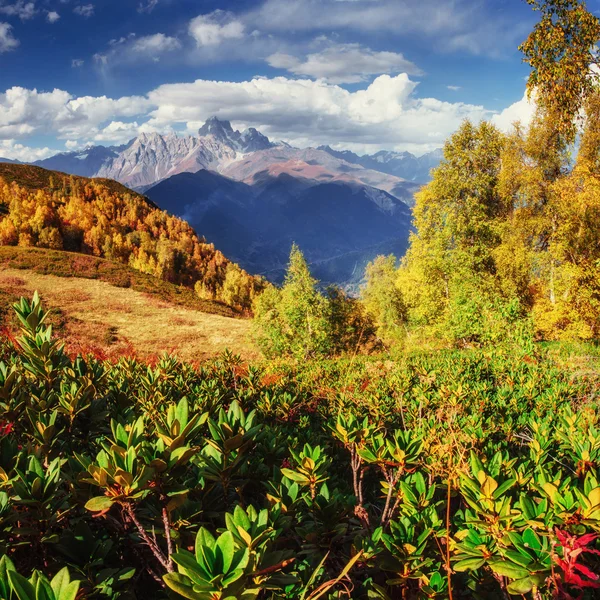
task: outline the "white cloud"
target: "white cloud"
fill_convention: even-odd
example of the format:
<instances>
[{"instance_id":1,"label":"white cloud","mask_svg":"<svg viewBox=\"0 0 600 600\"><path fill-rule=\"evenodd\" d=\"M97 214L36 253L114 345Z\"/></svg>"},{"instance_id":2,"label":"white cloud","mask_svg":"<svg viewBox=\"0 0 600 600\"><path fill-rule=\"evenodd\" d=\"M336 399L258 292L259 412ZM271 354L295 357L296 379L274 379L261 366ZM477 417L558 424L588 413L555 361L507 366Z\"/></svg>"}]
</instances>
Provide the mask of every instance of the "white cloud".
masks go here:
<instances>
[{"instance_id":1,"label":"white cloud","mask_svg":"<svg viewBox=\"0 0 600 600\"><path fill-rule=\"evenodd\" d=\"M219 46L224 40L238 39L243 37L244 33L244 25L241 21L237 20L231 12L221 10L217 10L211 13L198 16L190 21L188 30L190 35L194 38L199 47L208 46Z\"/></svg>"},{"instance_id":2,"label":"white cloud","mask_svg":"<svg viewBox=\"0 0 600 600\"><path fill-rule=\"evenodd\" d=\"M140 125L136 122L111 121L106 127L104 127L93 136L93 140L100 143L104 142L117 143L128 141L140 133Z\"/></svg>"},{"instance_id":3,"label":"white cloud","mask_svg":"<svg viewBox=\"0 0 600 600\"><path fill-rule=\"evenodd\" d=\"M49 23L53 23L57 22L60 18L60 16L57 12L53 11L49 11L46 18Z\"/></svg>"},{"instance_id":4,"label":"white cloud","mask_svg":"<svg viewBox=\"0 0 600 600\"><path fill-rule=\"evenodd\" d=\"M181 44L177 38L171 37L161 33L150 35L134 39L129 49L130 52L137 54L155 56L159 54L176 50L180 48Z\"/></svg>"},{"instance_id":5,"label":"white cloud","mask_svg":"<svg viewBox=\"0 0 600 600\"><path fill-rule=\"evenodd\" d=\"M415 75L421 74L420 69L400 53L390 52L377 52L355 43L350 44L333 44L316 53L309 54L304 60L300 60L288 54L276 53L267 58L267 62L273 67L285 69L297 75L306 76L327 80L332 83L357 83L365 80L370 76L386 73L390 74L402 72Z\"/></svg>"},{"instance_id":6,"label":"white cloud","mask_svg":"<svg viewBox=\"0 0 600 600\"><path fill-rule=\"evenodd\" d=\"M386 74L378 77L369 85L353 92L322 80L275 78L260 78L239 82L198 80L194 82L162 85L144 96L129 96L113 99L105 97L76 97L63 90L44 92L14 87L0 95L0 139L24 142L31 135L49 135L64 140L83 140L95 143L123 143L141 132L195 131L211 115L233 121L236 126L255 126L273 139L281 139L298 146L312 146L327 143L343 148L372 152L382 149L408 150L419 153L441 146L447 137L467 118L477 122L482 119L489 119L506 130L515 119L528 120L533 112L532 105L523 99L498 114L481 106L459 102L445 102L432 98L419 98L416 93L418 86L407 74L392 76Z\"/></svg>"},{"instance_id":7,"label":"white cloud","mask_svg":"<svg viewBox=\"0 0 600 600\"><path fill-rule=\"evenodd\" d=\"M23 138L33 134L53 135L59 138L79 139L92 137L98 133L103 125L116 117L129 118L147 114L153 106L147 98L134 96L111 99L105 96L97 97L86 96L77 98L65 91L56 89L51 92L40 92L19 87L12 87L0 96L0 139L10 139Z\"/></svg>"},{"instance_id":8,"label":"white cloud","mask_svg":"<svg viewBox=\"0 0 600 600\"><path fill-rule=\"evenodd\" d=\"M0 53L7 52L13 50L19 46L19 42L13 35L12 30L12 26L7 23L0 22Z\"/></svg>"},{"instance_id":9,"label":"white cloud","mask_svg":"<svg viewBox=\"0 0 600 600\"><path fill-rule=\"evenodd\" d=\"M80 5L76 6L73 10L74 13L85 18L89 18L94 15L95 8L93 4L88 4L84 5Z\"/></svg>"},{"instance_id":10,"label":"white cloud","mask_svg":"<svg viewBox=\"0 0 600 600\"><path fill-rule=\"evenodd\" d=\"M67 140L65 143L65 147L70 151L74 150L80 147L80 144L79 140Z\"/></svg>"},{"instance_id":11,"label":"white cloud","mask_svg":"<svg viewBox=\"0 0 600 600\"><path fill-rule=\"evenodd\" d=\"M256 8L243 15L241 19L248 29L257 29L278 35L285 32L312 31L316 32L348 30L380 35L391 34L397 37L406 34L425 36L437 51L466 51L471 53L497 55L508 49L512 50L529 32L534 18L518 19L509 12L498 12L495 1L451 0L355 0L350 1L330 0L265 0Z\"/></svg>"},{"instance_id":12,"label":"white cloud","mask_svg":"<svg viewBox=\"0 0 600 600\"><path fill-rule=\"evenodd\" d=\"M465 118L476 120L489 117L492 113L481 106L458 103L441 102L435 99L419 99L413 94L417 86L405 73L394 77L382 75L365 89L352 92L322 81L296 80L280 77L271 79L259 78L244 82L223 82L199 80L193 83L164 85L149 93L149 98L156 107L150 114L150 124L160 129L168 125L184 124L190 132L196 129L205 119L213 114L259 128L275 139L283 139L297 145L313 145L338 141L342 144L361 144L375 149L412 147L421 146L426 149L441 145L446 137L456 129Z\"/></svg>"},{"instance_id":13,"label":"white cloud","mask_svg":"<svg viewBox=\"0 0 600 600\"><path fill-rule=\"evenodd\" d=\"M34 148L28 147L17 142L14 140L11 139L7 140L0 140L0 157L26 162L30 162L46 158L56 153L57 152L47 147L41 148Z\"/></svg>"},{"instance_id":14,"label":"white cloud","mask_svg":"<svg viewBox=\"0 0 600 600\"><path fill-rule=\"evenodd\" d=\"M71 64L72 67L74 68L78 68L83 66L84 62L84 60L80 59L72 59Z\"/></svg>"},{"instance_id":15,"label":"white cloud","mask_svg":"<svg viewBox=\"0 0 600 600\"><path fill-rule=\"evenodd\" d=\"M448 90L453 91L458 91L462 89L462 87L460 86L452 85L448 85L447 88Z\"/></svg>"},{"instance_id":16,"label":"white cloud","mask_svg":"<svg viewBox=\"0 0 600 600\"><path fill-rule=\"evenodd\" d=\"M302 61L296 57L292 55L281 52L277 52L267 57L267 63L271 66L275 68L285 69L291 71L295 68L299 67L302 63Z\"/></svg>"},{"instance_id":17,"label":"white cloud","mask_svg":"<svg viewBox=\"0 0 600 600\"><path fill-rule=\"evenodd\" d=\"M18 0L15 2L8 2L0 0L0 13L10 16L16 16L23 20L27 20L33 18L37 11L34 2L27 2L24 0Z\"/></svg>"},{"instance_id":18,"label":"white cloud","mask_svg":"<svg viewBox=\"0 0 600 600\"><path fill-rule=\"evenodd\" d=\"M133 63L143 61L152 61L156 62L160 60L161 56L175 51L181 48L181 43L177 38L168 36L162 33L158 33L140 37L133 33L125 37L109 41L109 48L106 52L94 54L94 58L98 64L106 66L110 64L125 63Z\"/></svg>"},{"instance_id":19,"label":"white cloud","mask_svg":"<svg viewBox=\"0 0 600 600\"><path fill-rule=\"evenodd\" d=\"M529 126L533 118L536 108L535 98L529 100L525 92L523 98L492 117L492 123L496 125L500 130L507 132L511 130L515 122L519 122L525 127Z\"/></svg>"}]
</instances>

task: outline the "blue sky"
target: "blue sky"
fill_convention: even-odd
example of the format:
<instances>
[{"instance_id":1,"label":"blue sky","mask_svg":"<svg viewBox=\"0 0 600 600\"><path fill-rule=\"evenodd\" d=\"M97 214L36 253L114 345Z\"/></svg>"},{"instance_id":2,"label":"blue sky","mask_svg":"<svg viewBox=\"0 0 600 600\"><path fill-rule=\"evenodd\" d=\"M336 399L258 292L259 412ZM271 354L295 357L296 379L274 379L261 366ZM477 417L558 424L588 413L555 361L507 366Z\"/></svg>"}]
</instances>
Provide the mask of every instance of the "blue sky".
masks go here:
<instances>
[{"instance_id":1,"label":"blue sky","mask_svg":"<svg viewBox=\"0 0 600 600\"><path fill-rule=\"evenodd\" d=\"M28 160L92 143L121 144L142 131L173 131L191 135L212 113L231 120L237 127L256 126L272 137L300 145L328 144L367 153L382 148L423 152L439 146L464 118L491 118L504 126L514 118L527 118L531 108L523 99L527 68L516 49L535 23L535 15L523 0L205 0L0 0L0 156ZM594 10L600 0L588 4Z\"/></svg>"}]
</instances>

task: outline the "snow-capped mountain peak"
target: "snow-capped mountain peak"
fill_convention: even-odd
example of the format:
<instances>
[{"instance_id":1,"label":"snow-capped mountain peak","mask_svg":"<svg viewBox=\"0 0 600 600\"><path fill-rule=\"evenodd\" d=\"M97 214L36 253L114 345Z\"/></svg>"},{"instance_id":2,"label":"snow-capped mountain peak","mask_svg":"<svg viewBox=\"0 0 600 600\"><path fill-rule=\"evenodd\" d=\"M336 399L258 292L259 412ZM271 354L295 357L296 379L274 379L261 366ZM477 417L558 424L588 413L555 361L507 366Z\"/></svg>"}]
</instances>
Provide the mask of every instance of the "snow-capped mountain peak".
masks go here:
<instances>
[{"instance_id":1,"label":"snow-capped mountain peak","mask_svg":"<svg viewBox=\"0 0 600 600\"><path fill-rule=\"evenodd\" d=\"M356 174L354 167L366 169L360 172L365 178L370 172L378 172L419 183L429 181L429 170L438 164L441 158L439 150L418 158L408 152L382 151L372 155L360 156L348 150L335 150L328 146L322 146L318 148L296 149L284 142L275 143L253 126L241 132L234 129L229 121L214 116L207 119L196 135L183 135L173 131L165 134L154 132L143 132L123 146L106 147L102 146L91 146L71 152L67 152L36 162L39 166L86 176L95 176L115 179L130 187L143 189L173 175L184 172L196 172L203 168L227 174L231 169L243 172L247 165L262 164L270 165L275 161L286 163L297 154L307 161L306 170L315 170L319 165L326 170L332 168L330 157L343 162L339 172L348 177ZM374 180L370 180L365 184L372 185ZM377 181L381 180L381 175L377 175Z\"/></svg>"}]
</instances>

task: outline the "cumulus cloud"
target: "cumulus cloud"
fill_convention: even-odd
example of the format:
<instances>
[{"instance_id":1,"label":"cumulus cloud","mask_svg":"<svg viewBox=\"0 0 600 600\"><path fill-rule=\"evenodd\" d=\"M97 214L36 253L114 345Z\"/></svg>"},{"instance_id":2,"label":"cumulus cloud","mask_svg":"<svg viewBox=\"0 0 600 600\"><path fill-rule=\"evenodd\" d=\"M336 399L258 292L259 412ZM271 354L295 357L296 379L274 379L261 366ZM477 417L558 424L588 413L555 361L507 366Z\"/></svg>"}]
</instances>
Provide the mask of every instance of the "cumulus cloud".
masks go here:
<instances>
[{"instance_id":1,"label":"cumulus cloud","mask_svg":"<svg viewBox=\"0 0 600 600\"><path fill-rule=\"evenodd\" d=\"M39 148L32 148L19 143L11 139L9 140L0 140L0 157L25 162L32 162L46 158L56 153L57 152L47 147Z\"/></svg>"},{"instance_id":2,"label":"cumulus cloud","mask_svg":"<svg viewBox=\"0 0 600 600\"><path fill-rule=\"evenodd\" d=\"M188 30L190 35L194 38L199 47L208 46L217 46L226 40L238 39L243 37L245 28L243 23L235 17L233 13L221 10L216 10L211 13L198 16L190 21Z\"/></svg>"},{"instance_id":3,"label":"cumulus cloud","mask_svg":"<svg viewBox=\"0 0 600 600\"><path fill-rule=\"evenodd\" d=\"M53 23L57 22L60 18L60 15L55 11L49 11L47 14L46 18L49 23Z\"/></svg>"},{"instance_id":4,"label":"cumulus cloud","mask_svg":"<svg viewBox=\"0 0 600 600\"><path fill-rule=\"evenodd\" d=\"M94 15L95 8L93 4L88 4L84 5L78 5L74 7L73 12L76 14L85 18L89 18Z\"/></svg>"},{"instance_id":5,"label":"cumulus cloud","mask_svg":"<svg viewBox=\"0 0 600 600\"><path fill-rule=\"evenodd\" d=\"M275 53L267 58L267 62L273 67L285 69L297 75L313 77L319 79L324 79L332 83L357 83L365 80L372 75L398 73L402 72L414 75L422 74L421 70L413 63L405 58L402 54L394 52L377 52L356 43L347 44L333 44L318 52L307 55L302 61L294 56L282 53Z\"/></svg>"},{"instance_id":6,"label":"cumulus cloud","mask_svg":"<svg viewBox=\"0 0 600 600\"><path fill-rule=\"evenodd\" d=\"M177 38L168 36L162 33L158 33L140 37L133 33L128 36L109 41L109 49L103 53L97 53L94 57L99 64L106 65L110 63L130 63L144 61L152 61L156 62L160 60L161 56L181 48L181 43Z\"/></svg>"},{"instance_id":7,"label":"cumulus cloud","mask_svg":"<svg viewBox=\"0 0 600 600\"><path fill-rule=\"evenodd\" d=\"M177 38L171 37L161 33L150 35L134 39L129 49L130 52L146 56L155 56L159 54L176 50L180 48L181 44Z\"/></svg>"},{"instance_id":8,"label":"cumulus cloud","mask_svg":"<svg viewBox=\"0 0 600 600\"><path fill-rule=\"evenodd\" d=\"M63 90L44 92L14 86L0 96L0 139L24 142L32 135L49 135L64 140L111 144L124 142L143 132L187 131L194 134L207 118L213 115L233 121L237 126L255 126L273 139L284 140L298 146L312 146L328 143L343 148L372 152L382 149L408 150L417 153L440 147L448 136L456 130L465 118L477 122L482 119L490 119L500 127L507 130L516 118L528 123L534 108L525 98L498 114L482 106L458 102L444 102L434 98L421 98L415 93L419 85L406 74L393 76L385 74L354 92L323 80L293 79L286 77L260 78L239 82L198 80L194 82L162 85L143 96L107 97L76 97Z\"/></svg>"},{"instance_id":9,"label":"cumulus cloud","mask_svg":"<svg viewBox=\"0 0 600 600\"><path fill-rule=\"evenodd\" d=\"M477 120L488 117L492 114L481 106L443 102L432 98L419 99L413 94L417 86L405 73L394 77L382 75L366 88L352 93L337 85L305 79L296 80L280 77L271 79L259 78L244 82L223 82L199 80L193 83L162 85L147 96L156 107L150 114L150 124L159 129L167 125L184 124L191 132L212 114L259 128L275 139L282 139L298 145L312 145L335 142L358 144L375 148L400 148L407 144L420 145L425 149L438 146L458 127L464 118Z\"/></svg>"},{"instance_id":10,"label":"cumulus cloud","mask_svg":"<svg viewBox=\"0 0 600 600\"><path fill-rule=\"evenodd\" d=\"M63 139L86 139L98 134L103 126L117 117L130 118L146 114L153 106L147 98L136 96L128 96L117 99L112 99L105 96L95 97L75 97L65 91L56 89L51 92L40 92L20 87L12 87L0 96L0 139L21 139L33 134L53 135Z\"/></svg>"},{"instance_id":11,"label":"cumulus cloud","mask_svg":"<svg viewBox=\"0 0 600 600\"><path fill-rule=\"evenodd\" d=\"M10 16L16 16L23 20L27 20L33 18L37 11L34 2L28 2L24 0L18 0L15 2L8 2L0 0L0 13Z\"/></svg>"},{"instance_id":12,"label":"cumulus cloud","mask_svg":"<svg viewBox=\"0 0 600 600\"><path fill-rule=\"evenodd\" d=\"M93 141L102 143L105 142L116 143L125 142L137 136L140 132L140 126L137 121L130 122L116 121L112 121L93 135Z\"/></svg>"},{"instance_id":13,"label":"cumulus cloud","mask_svg":"<svg viewBox=\"0 0 600 600\"><path fill-rule=\"evenodd\" d=\"M12 32L12 26L7 23L0 22L0 53L7 52L13 50L19 46L19 42L14 36Z\"/></svg>"},{"instance_id":14,"label":"cumulus cloud","mask_svg":"<svg viewBox=\"0 0 600 600\"><path fill-rule=\"evenodd\" d=\"M510 131L515 123L519 122L526 128L532 121L536 108L535 98L528 99L526 92L522 99L511 105L498 114L494 115L491 120L499 129L506 132Z\"/></svg>"}]
</instances>

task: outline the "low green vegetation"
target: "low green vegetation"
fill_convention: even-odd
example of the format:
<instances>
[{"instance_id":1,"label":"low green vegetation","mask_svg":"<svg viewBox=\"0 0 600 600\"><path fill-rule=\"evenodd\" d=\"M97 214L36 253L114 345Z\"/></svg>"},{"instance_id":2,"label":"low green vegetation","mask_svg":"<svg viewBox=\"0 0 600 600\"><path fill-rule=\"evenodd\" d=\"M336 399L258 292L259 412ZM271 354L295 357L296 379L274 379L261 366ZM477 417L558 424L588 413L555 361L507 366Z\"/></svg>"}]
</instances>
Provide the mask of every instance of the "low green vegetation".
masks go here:
<instances>
[{"instance_id":1,"label":"low green vegetation","mask_svg":"<svg viewBox=\"0 0 600 600\"><path fill-rule=\"evenodd\" d=\"M69 360L52 332L38 297L14 306L22 328L18 340L2 344L0 373L0 591L6 599L141 598L237 599L396 598L594 598L598 586L600 514L600 436L598 409L597 351L590 355L587 372L556 348L518 353L513 348L407 355L400 361L365 356L327 361L286 361L248 367L229 353L196 369L165 356L154 368L126 358L114 364L80 356Z\"/></svg>"},{"instance_id":2,"label":"low green vegetation","mask_svg":"<svg viewBox=\"0 0 600 600\"><path fill-rule=\"evenodd\" d=\"M253 299L255 336L267 360L251 365L230 353L196 366L166 355L150 365L126 356L114 361L65 351L37 294L13 303L19 333L0 338L0 599L5 600L51 600L100 599L279 600L564 599L592 600L600 594L600 353L596 342L600 329L600 93L589 83L590 43L600 37L600 23L576 0L528 1L543 17L523 47L539 96L538 113L530 130L504 135L488 123L465 124L446 144L444 161L417 198L412 245L399 267L393 257L378 257L368 268L361 300L349 298L339 289L320 290L298 248L293 248L286 280L280 289L249 279L180 223L144 204L148 216L174 235L163 247L130 230L120 237L110 224L82 230L105 256L125 248L129 265L179 283L182 275L171 258L183 259L188 242L199 249L186 283L198 282L195 293L247 309ZM31 219L14 209L0 232L17 245L74 239L64 214L87 205L84 196L107 198L127 208L143 206L137 195L121 200L99 184L62 180L60 191L36 169L22 171L32 184L5 178L3 193L13 207L27 207ZM89 256L83 270L91 277L119 277L106 262ZM568 156L581 108L587 117L575 166ZM40 205L61 218L41 226L33 216ZM36 250L12 250L11 266L26 263ZM62 254L46 263L51 270L65 270ZM146 284L128 274L129 286ZM43 183L52 189L33 193Z\"/></svg>"}]
</instances>

